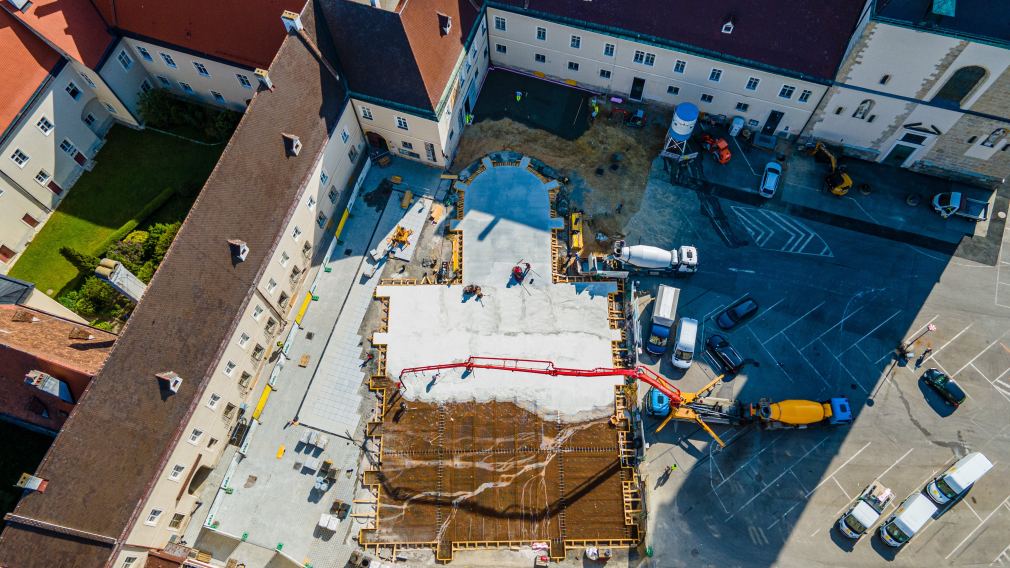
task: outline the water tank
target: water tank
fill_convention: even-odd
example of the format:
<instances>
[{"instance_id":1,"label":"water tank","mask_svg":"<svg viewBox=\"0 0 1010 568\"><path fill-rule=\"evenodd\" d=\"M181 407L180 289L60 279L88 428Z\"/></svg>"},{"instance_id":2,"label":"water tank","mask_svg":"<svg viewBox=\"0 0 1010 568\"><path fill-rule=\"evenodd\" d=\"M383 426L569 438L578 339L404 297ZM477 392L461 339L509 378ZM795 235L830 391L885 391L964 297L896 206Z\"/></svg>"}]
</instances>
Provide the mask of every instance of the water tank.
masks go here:
<instances>
[{"instance_id":1,"label":"water tank","mask_svg":"<svg viewBox=\"0 0 1010 568\"><path fill-rule=\"evenodd\" d=\"M688 140L692 133L699 115L699 110L697 106L689 102L685 102L677 105L668 134L669 137L680 142Z\"/></svg>"}]
</instances>

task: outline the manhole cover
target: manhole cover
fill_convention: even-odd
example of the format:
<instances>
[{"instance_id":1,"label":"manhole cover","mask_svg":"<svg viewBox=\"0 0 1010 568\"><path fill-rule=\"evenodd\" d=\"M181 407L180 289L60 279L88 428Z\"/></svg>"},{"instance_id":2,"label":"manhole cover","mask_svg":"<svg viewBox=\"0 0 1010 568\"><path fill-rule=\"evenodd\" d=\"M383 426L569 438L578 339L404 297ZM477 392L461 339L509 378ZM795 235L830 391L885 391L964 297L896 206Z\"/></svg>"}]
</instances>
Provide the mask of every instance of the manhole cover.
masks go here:
<instances>
[{"instance_id":1,"label":"manhole cover","mask_svg":"<svg viewBox=\"0 0 1010 568\"><path fill-rule=\"evenodd\" d=\"M306 339L308 340L312 340L314 337L314 332L307 332L306 335Z\"/></svg>"}]
</instances>

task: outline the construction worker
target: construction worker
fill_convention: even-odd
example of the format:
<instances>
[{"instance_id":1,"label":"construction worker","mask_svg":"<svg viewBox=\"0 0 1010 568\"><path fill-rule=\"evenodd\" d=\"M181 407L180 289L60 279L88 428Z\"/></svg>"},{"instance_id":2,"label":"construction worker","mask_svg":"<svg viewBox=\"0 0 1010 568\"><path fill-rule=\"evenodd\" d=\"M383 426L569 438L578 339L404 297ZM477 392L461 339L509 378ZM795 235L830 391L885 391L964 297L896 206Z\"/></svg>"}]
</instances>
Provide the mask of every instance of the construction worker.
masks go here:
<instances>
[{"instance_id":1,"label":"construction worker","mask_svg":"<svg viewBox=\"0 0 1010 568\"><path fill-rule=\"evenodd\" d=\"M520 102L522 97L523 92L518 90L515 92L515 96L516 102Z\"/></svg>"},{"instance_id":2,"label":"construction worker","mask_svg":"<svg viewBox=\"0 0 1010 568\"><path fill-rule=\"evenodd\" d=\"M517 283L522 284L524 279L524 273L522 268L518 264L513 268L512 275Z\"/></svg>"},{"instance_id":3,"label":"construction worker","mask_svg":"<svg viewBox=\"0 0 1010 568\"><path fill-rule=\"evenodd\" d=\"M468 112L465 116L465 124L470 126L473 122L474 118L473 114L469 113Z\"/></svg>"}]
</instances>

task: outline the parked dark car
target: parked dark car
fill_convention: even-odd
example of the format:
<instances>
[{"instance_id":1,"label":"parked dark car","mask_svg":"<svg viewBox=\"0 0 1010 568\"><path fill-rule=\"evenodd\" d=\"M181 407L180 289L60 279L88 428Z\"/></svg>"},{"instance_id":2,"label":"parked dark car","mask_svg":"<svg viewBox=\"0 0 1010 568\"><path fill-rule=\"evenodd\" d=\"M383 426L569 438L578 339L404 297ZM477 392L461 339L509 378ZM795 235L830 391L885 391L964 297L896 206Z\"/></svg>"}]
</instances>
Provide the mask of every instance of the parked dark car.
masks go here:
<instances>
[{"instance_id":1,"label":"parked dark car","mask_svg":"<svg viewBox=\"0 0 1010 568\"><path fill-rule=\"evenodd\" d=\"M965 401L966 397L965 393L954 380L936 368L929 368L922 376L922 380L935 391L949 404L956 408Z\"/></svg>"},{"instance_id":2,"label":"parked dark car","mask_svg":"<svg viewBox=\"0 0 1010 568\"><path fill-rule=\"evenodd\" d=\"M759 307L758 303L751 298L746 297L732 305L718 315L715 321L719 328L726 330L731 330L754 315L758 311Z\"/></svg>"},{"instance_id":3,"label":"parked dark car","mask_svg":"<svg viewBox=\"0 0 1010 568\"><path fill-rule=\"evenodd\" d=\"M711 335L707 341L707 347L712 354L724 368L728 373L737 373L742 367L744 362L742 357L724 336L720 335Z\"/></svg>"}]
</instances>

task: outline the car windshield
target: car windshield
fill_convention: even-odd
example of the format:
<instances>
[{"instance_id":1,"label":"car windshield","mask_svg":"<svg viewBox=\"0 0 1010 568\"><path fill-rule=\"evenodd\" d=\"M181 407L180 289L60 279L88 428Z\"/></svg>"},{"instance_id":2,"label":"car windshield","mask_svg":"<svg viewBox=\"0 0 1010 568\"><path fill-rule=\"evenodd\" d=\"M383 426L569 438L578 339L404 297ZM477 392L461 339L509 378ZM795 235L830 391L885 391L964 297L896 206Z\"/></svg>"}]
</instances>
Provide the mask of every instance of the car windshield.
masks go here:
<instances>
[{"instance_id":1,"label":"car windshield","mask_svg":"<svg viewBox=\"0 0 1010 568\"><path fill-rule=\"evenodd\" d=\"M958 494L948 485L944 478L940 478L935 481L935 484L940 493L949 499L955 498Z\"/></svg>"},{"instance_id":2,"label":"car windshield","mask_svg":"<svg viewBox=\"0 0 1010 568\"><path fill-rule=\"evenodd\" d=\"M734 320L739 320L752 310L753 302L749 300L747 300L735 307L729 312L731 316Z\"/></svg>"},{"instance_id":3,"label":"car windshield","mask_svg":"<svg viewBox=\"0 0 1010 568\"><path fill-rule=\"evenodd\" d=\"M896 542L901 543L907 542L911 538L901 531L894 523L891 523L886 526L885 530L888 535Z\"/></svg>"},{"instance_id":4,"label":"car windshield","mask_svg":"<svg viewBox=\"0 0 1010 568\"><path fill-rule=\"evenodd\" d=\"M678 349L676 349L674 354L677 359L685 361L688 361L692 359L692 352L685 351Z\"/></svg>"},{"instance_id":5,"label":"car windshield","mask_svg":"<svg viewBox=\"0 0 1010 568\"><path fill-rule=\"evenodd\" d=\"M776 186L778 177L778 173L774 172L769 172L767 175L765 185L765 189L771 189Z\"/></svg>"},{"instance_id":6,"label":"car windshield","mask_svg":"<svg viewBox=\"0 0 1010 568\"><path fill-rule=\"evenodd\" d=\"M847 527L855 533L860 534L866 531L868 527L866 527L856 519L854 515L850 514L844 518L844 522Z\"/></svg>"}]
</instances>

